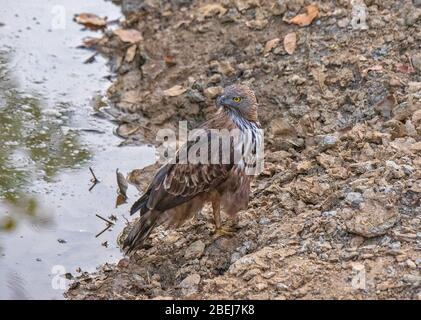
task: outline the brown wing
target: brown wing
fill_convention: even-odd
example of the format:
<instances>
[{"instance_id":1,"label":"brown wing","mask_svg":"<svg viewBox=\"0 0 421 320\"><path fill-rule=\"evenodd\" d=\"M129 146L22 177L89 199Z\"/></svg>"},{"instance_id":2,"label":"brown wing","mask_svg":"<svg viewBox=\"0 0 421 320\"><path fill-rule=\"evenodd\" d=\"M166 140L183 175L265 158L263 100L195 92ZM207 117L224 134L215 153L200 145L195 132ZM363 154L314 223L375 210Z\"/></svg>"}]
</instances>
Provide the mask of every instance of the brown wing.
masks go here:
<instances>
[{"instance_id":1,"label":"brown wing","mask_svg":"<svg viewBox=\"0 0 421 320\"><path fill-rule=\"evenodd\" d=\"M210 143L213 134L208 130L204 130L197 135L197 139L186 144L178 151L175 163L170 163L163 166L157 173L145 194L135 203L131 209L132 214L140 209L141 215L151 210L156 210L162 212L173 208L190 200L201 193L206 192L216 187L226 180L229 172L232 168L232 164L205 164L199 163L195 164L189 163L185 157L195 148L200 151L203 144L207 144L205 149L209 152L206 157L209 163L211 155L210 152L211 148Z\"/></svg>"}]
</instances>

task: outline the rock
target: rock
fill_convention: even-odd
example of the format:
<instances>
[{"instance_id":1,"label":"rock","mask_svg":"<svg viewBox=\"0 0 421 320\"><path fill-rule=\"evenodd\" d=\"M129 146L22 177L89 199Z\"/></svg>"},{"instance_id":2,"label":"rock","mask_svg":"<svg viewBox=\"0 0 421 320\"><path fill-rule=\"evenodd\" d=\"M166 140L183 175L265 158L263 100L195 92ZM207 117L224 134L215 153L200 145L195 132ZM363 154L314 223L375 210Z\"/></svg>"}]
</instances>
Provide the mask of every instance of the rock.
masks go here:
<instances>
[{"instance_id":1,"label":"rock","mask_svg":"<svg viewBox=\"0 0 421 320\"><path fill-rule=\"evenodd\" d=\"M274 3L271 8L271 11L273 15L278 16L283 15L287 10L287 6L285 1L274 1Z\"/></svg>"},{"instance_id":2,"label":"rock","mask_svg":"<svg viewBox=\"0 0 421 320\"><path fill-rule=\"evenodd\" d=\"M288 80L289 83L296 85L301 85L305 83L306 81L306 79L300 76L295 74L296 75L292 75Z\"/></svg>"},{"instance_id":3,"label":"rock","mask_svg":"<svg viewBox=\"0 0 421 320\"><path fill-rule=\"evenodd\" d=\"M204 90L204 94L207 98L212 99L216 98L218 95L222 94L223 90L223 88L219 86L214 86L216 87L209 87Z\"/></svg>"},{"instance_id":4,"label":"rock","mask_svg":"<svg viewBox=\"0 0 421 320\"><path fill-rule=\"evenodd\" d=\"M222 79L222 76L219 74L217 73L213 75L209 78L209 83L216 84L216 83L220 83Z\"/></svg>"},{"instance_id":5,"label":"rock","mask_svg":"<svg viewBox=\"0 0 421 320\"><path fill-rule=\"evenodd\" d=\"M217 70L220 73L226 76L230 76L235 74L235 70L231 65L229 61L223 61L219 63Z\"/></svg>"},{"instance_id":6,"label":"rock","mask_svg":"<svg viewBox=\"0 0 421 320\"><path fill-rule=\"evenodd\" d=\"M406 264L409 268L414 269L418 268L417 267L417 266L411 259L407 259L409 260L406 260Z\"/></svg>"},{"instance_id":7,"label":"rock","mask_svg":"<svg viewBox=\"0 0 421 320\"><path fill-rule=\"evenodd\" d=\"M385 164L386 164L386 168L391 172L394 178L401 178L406 175L405 174L401 166L400 166L395 162L391 160L387 160Z\"/></svg>"},{"instance_id":8,"label":"rock","mask_svg":"<svg viewBox=\"0 0 421 320\"><path fill-rule=\"evenodd\" d=\"M245 10L259 6L259 0L235 0L234 3L237 10L241 12Z\"/></svg>"},{"instance_id":9,"label":"rock","mask_svg":"<svg viewBox=\"0 0 421 320\"><path fill-rule=\"evenodd\" d=\"M349 24L350 20L347 18L342 18L344 19L340 19L337 23L338 27L343 28L347 27Z\"/></svg>"},{"instance_id":10,"label":"rock","mask_svg":"<svg viewBox=\"0 0 421 320\"><path fill-rule=\"evenodd\" d=\"M417 53L415 54L411 57L412 61L412 63L414 67L417 71L421 71L421 53Z\"/></svg>"},{"instance_id":11,"label":"rock","mask_svg":"<svg viewBox=\"0 0 421 320\"><path fill-rule=\"evenodd\" d=\"M202 256L205 249L205 244L200 240L198 240L194 242L187 248L185 253L184 256L186 259L190 259L199 258Z\"/></svg>"},{"instance_id":12,"label":"rock","mask_svg":"<svg viewBox=\"0 0 421 320\"><path fill-rule=\"evenodd\" d=\"M201 277L199 274L195 273L188 276L180 283L180 286L184 295L189 295L197 292L199 283L200 283Z\"/></svg>"},{"instance_id":13,"label":"rock","mask_svg":"<svg viewBox=\"0 0 421 320\"><path fill-rule=\"evenodd\" d=\"M338 143L339 140L337 136L333 135L319 135L321 136L316 136L316 141L319 146L324 150L325 150L334 146Z\"/></svg>"},{"instance_id":14,"label":"rock","mask_svg":"<svg viewBox=\"0 0 421 320\"><path fill-rule=\"evenodd\" d=\"M295 136L296 132L294 127L285 119L281 118L277 118L277 119L272 120L270 124L270 130L273 135L278 136Z\"/></svg>"},{"instance_id":15,"label":"rock","mask_svg":"<svg viewBox=\"0 0 421 320\"><path fill-rule=\"evenodd\" d=\"M420 275L406 274L403 277L403 281L410 283L415 286L421 284L421 277Z\"/></svg>"},{"instance_id":16,"label":"rock","mask_svg":"<svg viewBox=\"0 0 421 320\"><path fill-rule=\"evenodd\" d=\"M123 258L117 263L117 267L122 268L127 268L129 264L129 259L127 258Z\"/></svg>"},{"instance_id":17,"label":"rock","mask_svg":"<svg viewBox=\"0 0 421 320\"><path fill-rule=\"evenodd\" d=\"M195 90L188 90L186 95L189 100L190 101L194 103L200 103L205 102L206 99L205 98L201 93Z\"/></svg>"},{"instance_id":18,"label":"rock","mask_svg":"<svg viewBox=\"0 0 421 320\"><path fill-rule=\"evenodd\" d=\"M369 238L385 234L399 219L399 212L396 206L390 208L386 207L386 202L370 199L360 205L360 209L352 212L352 215L348 221L346 221L346 227L349 232L354 233Z\"/></svg>"},{"instance_id":19,"label":"rock","mask_svg":"<svg viewBox=\"0 0 421 320\"><path fill-rule=\"evenodd\" d=\"M362 193L356 192L350 192L346 195L345 200L346 201L354 207L357 208L359 207L360 203L362 203L364 200L361 194Z\"/></svg>"},{"instance_id":20,"label":"rock","mask_svg":"<svg viewBox=\"0 0 421 320\"><path fill-rule=\"evenodd\" d=\"M405 24L408 26L412 26L417 23L421 16L421 9L414 9L416 10L411 10L407 11L407 13L405 17Z\"/></svg>"}]
</instances>

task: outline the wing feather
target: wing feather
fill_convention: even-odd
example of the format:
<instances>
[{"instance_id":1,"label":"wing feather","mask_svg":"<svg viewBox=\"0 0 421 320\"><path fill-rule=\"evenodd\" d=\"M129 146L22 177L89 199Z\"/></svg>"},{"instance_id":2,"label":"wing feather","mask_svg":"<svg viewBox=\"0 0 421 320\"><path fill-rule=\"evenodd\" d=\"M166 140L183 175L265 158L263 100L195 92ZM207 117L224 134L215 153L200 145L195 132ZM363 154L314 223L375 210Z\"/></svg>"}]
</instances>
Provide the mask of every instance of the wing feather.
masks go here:
<instances>
[{"instance_id":1,"label":"wing feather","mask_svg":"<svg viewBox=\"0 0 421 320\"><path fill-rule=\"evenodd\" d=\"M169 163L165 165L158 171L146 192L147 196L143 196L135 203L130 212L135 212L140 209L143 214L146 208L150 210L166 211L190 200L200 194L215 188L227 179L229 172L233 165L231 164L218 164L186 163L182 157L189 154L190 149L194 144L196 149L200 143L207 143L206 150L210 150L211 132L208 130L202 130L198 135L198 139L188 142L182 147L188 150L180 155L180 150L175 158L179 161L176 163ZM207 135L207 139L199 139L205 136L203 135ZM208 154L208 160L210 160L210 155Z\"/></svg>"}]
</instances>

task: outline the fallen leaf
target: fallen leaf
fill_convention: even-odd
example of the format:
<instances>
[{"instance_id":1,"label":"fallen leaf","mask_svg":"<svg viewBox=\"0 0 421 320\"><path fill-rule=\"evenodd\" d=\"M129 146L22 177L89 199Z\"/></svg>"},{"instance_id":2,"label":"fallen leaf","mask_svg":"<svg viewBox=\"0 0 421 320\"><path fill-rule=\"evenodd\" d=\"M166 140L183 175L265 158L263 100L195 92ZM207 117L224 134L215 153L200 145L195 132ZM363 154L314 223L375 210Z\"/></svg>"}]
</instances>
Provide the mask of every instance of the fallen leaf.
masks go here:
<instances>
[{"instance_id":1,"label":"fallen leaf","mask_svg":"<svg viewBox=\"0 0 421 320\"><path fill-rule=\"evenodd\" d=\"M127 49L125 57L125 61L130 63L131 62L132 62L136 54L137 45L135 44L134 44Z\"/></svg>"},{"instance_id":2,"label":"fallen leaf","mask_svg":"<svg viewBox=\"0 0 421 320\"><path fill-rule=\"evenodd\" d=\"M293 32L288 34L287 34L284 39L284 47L286 52L291 55L292 54L293 54L296 49L297 36L295 32Z\"/></svg>"},{"instance_id":3,"label":"fallen leaf","mask_svg":"<svg viewBox=\"0 0 421 320\"><path fill-rule=\"evenodd\" d=\"M93 48L100 42L101 38L89 37L87 37L83 39L81 47L84 48L88 49Z\"/></svg>"},{"instance_id":4,"label":"fallen leaf","mask_svg":"<svg viewBox=\"0 0 421 320\"><path fill-rule=\"evenodd\" d=\"M173 97L178 96L184 93L187 89L184 88L180 85L176 85L171 88L163 91L164 95L167 96Z\"/></svg>"},{"instance_id":5,"label":"fallen leaf","mask_svg":"<svg viewBox=\"0 0 421 320\"><path fill-rule=\"evenodd\" d=\"M112 32L119 37L121 41L131 43L137 43L141 41L143 39L141 33L138 31L134 29L117 29Z\"/></svg>"},{"instance_id":6,"label":"fallen leaf","mask_svg":"<svg viewBox=\"0 0 421 320\"><path fill-rule=\"evenodd\" d=\"M413 71L412 67L406 64L396 64L396 69L397 71L402 73L409 74L413 72Z\"/></svg>"},{"instance_id":7,"label":"fallen leaf","mask_svg":"<svg viewBox=\"0 0 421 320\"><path fill-rule=\"evenodd\" d=\"M279 44L280 40L279 38L275 38L266 42L264 50L264 54L266 54L268 53Z\"/></svg>"},{"instance_id":8,"label":"fallen leaf","mask_svg":"<svg viewBox=\"0 0 421 320\"><path fill-rule=\"evenodd\" d=\"M84 25L85 27L90 29L93 30L101 29L106 27L106 18L102 18L94 14L86 13L80 13L82 14L77 14L74 16L74 20L76 23Z\"/></svg>"},{"instance_id":9,"label":"fallen leaf","mask_svg":"<svg viewBox=\"0 0 421 320\"><path fill-rule=\"evenodd\" d=\"M125 203L126 203L126 199L122 194L118 194L116 200L116 204L115 206L116 208L121 205Z\"/></svg>"},{"instance_id":10,"label":"fallen leaf","mask_svg":"<svg viewBox=\"0 0 421 320\"><path fill-rule=\"evenodd\" d=\"M286 21L291 24L295 24L301 26L307 26L311 24L314 19L318 16L319 10L318 6L314 4L305 7L305 13L299 14L293 18L289 20Z\"/></svg>"}]
</instances>

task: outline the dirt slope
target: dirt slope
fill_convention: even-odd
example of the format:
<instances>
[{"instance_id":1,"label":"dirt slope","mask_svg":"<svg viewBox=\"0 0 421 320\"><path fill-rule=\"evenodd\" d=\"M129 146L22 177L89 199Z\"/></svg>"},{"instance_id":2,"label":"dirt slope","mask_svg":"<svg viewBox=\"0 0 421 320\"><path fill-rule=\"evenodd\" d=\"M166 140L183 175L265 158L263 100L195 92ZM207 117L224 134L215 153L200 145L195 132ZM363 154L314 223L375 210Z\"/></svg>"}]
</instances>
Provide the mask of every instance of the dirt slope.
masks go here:
<instances>
[{"instance_id":1,"label":"dirt slope","mask_svg":"<svg viewBox=\"0 0 421 320\"><path fill-rule=\"evenodd\" d=\"M193 127L215 111L213 99L225 85L235 82L247 83L256 91L260 105L260 118L265 131L266 169L253 184L253 196L249 209L240 216L240 229L234 237L215 238L211 233L212 220L208 207L195 220L176 230L157 229L151 239L151 248L140 251L116 265L101 266L95 274L80 274L66 294L69 299L169 298L346 299L421 299L421 230L420 226L421 212L421 5L419 1L352 1L316 1L318 13L312 22L307 6L310 1L161 1L162 7L153 1L123 0L122 5L126 18L122 28L139 30L142 40L137 44L123 42L116 32L108 32L97 45L98 50L110 56L118 78L107 92L114 106L112 112L120 124L118 133L127 138L128 144L151 140L159 127L176 127L178 120L188 119ZM302 12L299 21L309 26L300 26L287 22ZM143 180L150 175L150 169L143 172Z\"/></svg>"}]
</instances>

